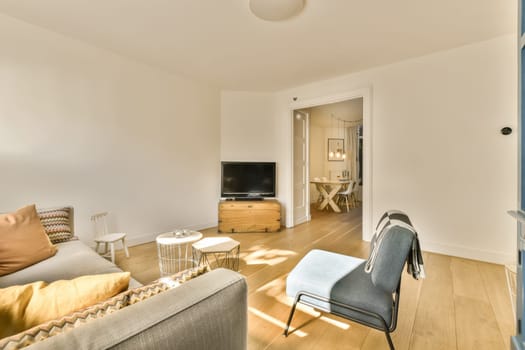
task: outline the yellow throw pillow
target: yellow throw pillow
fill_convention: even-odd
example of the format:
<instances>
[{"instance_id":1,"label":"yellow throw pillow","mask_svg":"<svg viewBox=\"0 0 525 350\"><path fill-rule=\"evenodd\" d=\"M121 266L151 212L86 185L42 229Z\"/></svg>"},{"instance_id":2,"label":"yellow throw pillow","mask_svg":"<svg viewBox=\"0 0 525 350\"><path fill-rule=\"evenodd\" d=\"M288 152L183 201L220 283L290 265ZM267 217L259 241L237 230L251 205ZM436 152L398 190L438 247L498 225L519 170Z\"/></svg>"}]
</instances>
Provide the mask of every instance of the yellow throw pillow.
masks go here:
<instances>
[{"instance_id":1,"label":"yellow throw pillow","mask_svg":"<svg viewBox=\"0 0 525 350\"><path fill-rule=\"evenodd\" d=\"M57 248L52 245L40 221L34 204L20 209L13 213L0 215L0 276L8 274L19 270L55 255Z\"/></svg>"},{"instance_id":2,"label":"yellow throw pillow","mask_svg":"<svg viewBox=\"0 0 525 350\"><path fill-rule=\"evenodd\" d=\"M12 350L24 348L30 345L57 335L61 334L90 322L101 318L118 311L127 305L128 297L125 291L115 296L104 301L61 317L38 325L24 331L11 336L0 339L0 350Z\"/></svg>"},{"instance_id":3,"label":"yellow throw pillow","mask_svg":"<svg viewBox=\"0 0 525 350\"><path fill-rule=\"evenodd\" d=\"M75 311L97 303L109 298L127 289L129 284L130 276L129 272L82 276L71 280L60 280L48 284L41 281L21 286L12 286L0 290L0 339L20 332L50 320L56 319Z\"/></svg>"}]
</instances>

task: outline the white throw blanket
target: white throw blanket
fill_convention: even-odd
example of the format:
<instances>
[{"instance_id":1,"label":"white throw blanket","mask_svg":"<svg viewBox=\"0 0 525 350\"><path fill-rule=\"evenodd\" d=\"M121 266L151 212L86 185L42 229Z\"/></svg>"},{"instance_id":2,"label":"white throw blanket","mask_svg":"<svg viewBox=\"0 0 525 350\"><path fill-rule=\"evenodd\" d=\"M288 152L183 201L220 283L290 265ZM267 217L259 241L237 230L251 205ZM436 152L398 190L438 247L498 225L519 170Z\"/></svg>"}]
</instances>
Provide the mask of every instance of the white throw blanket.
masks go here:
<instances>
[{"instance_id":1,"label":"white throw blanket","mask_svg":"<svg viewBox=\"0 0 525 350\"><path fill-rule=\"evenodd\" d=\"M390 231L389 228L396 226L405 228L412 232L414 236L412 243L411 251L408 257L407 272L411 274L416 279L422 279L426 277L418 235L411 223L409 218L404 212L396 210L390 210L385 213L380 220L376 228L376 231L371 241L371 253L365 265L365 272L369 273L372 271L379 249L386 234Z\"/></svg>"}]
</instances>

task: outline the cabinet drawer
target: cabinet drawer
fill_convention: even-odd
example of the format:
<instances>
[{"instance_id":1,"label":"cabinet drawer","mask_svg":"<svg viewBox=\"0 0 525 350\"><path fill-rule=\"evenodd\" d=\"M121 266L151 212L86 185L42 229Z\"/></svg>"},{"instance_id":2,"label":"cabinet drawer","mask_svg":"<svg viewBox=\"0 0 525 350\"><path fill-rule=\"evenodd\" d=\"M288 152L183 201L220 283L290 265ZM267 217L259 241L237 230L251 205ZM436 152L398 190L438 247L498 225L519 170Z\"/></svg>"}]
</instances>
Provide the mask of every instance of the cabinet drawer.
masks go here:
<instances>
[{"instance_id":1,"label":"cabinet drawer","mask_svg":"<svg viewBox=\"0 0 525 350\"><path fill-rule=\"evenodd\" d=\"M276 221L267 223L257 222L241 222L230 221L226 222L219 222L219 232L225 233L230 232L234 233L237 232L276 232L280 230L280 221Z\"/></svg>"},{"instance_id":2,"label":"cabinet drawer","mask_svg":"<svg viewBox=\"0 0 525 350\"><path fill-rule=\"evenodd\" d=\"M241 221L251 220L264 221L271 221L280 220L280 211L263 209L261 210L227 210L219 212L219 220L231 220L235 219Z\"/></svg>"}]
</instances>

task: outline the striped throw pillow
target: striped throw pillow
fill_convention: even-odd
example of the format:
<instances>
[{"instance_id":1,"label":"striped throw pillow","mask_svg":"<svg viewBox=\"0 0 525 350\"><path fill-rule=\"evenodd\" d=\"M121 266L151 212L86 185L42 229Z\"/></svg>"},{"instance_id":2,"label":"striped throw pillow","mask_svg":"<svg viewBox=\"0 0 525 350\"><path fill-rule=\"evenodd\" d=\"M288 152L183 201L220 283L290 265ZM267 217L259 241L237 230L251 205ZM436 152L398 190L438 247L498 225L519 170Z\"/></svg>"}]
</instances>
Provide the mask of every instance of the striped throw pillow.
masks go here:
<instances>
[{"instance_id":1,"label":"striped throw pillow","mask_svg":"<svg viewBox=\"0 0 525 350\"><path fill-rule=\"evenodd\" d=\"M209 271L209 267L205 264L200 266L188 269L171 276L158 279L147 285L129 290L125 292L128 296L128 305L131 305L151 297L167 290L178 287L181 284Z\"/></svg>"},{"instance_id":2,"label":"striped throw pillow","mask_svg":"<svg viewBox=\"0 0 525 350\"><path fill-rule=\"evenodd\" d=\"M71 218L71 207L62 207L64 208L42 209L37 210L41 222L52 244L64 242L71 240L74 236L73 235L70 218Z\"/></svg>"}]
</instances>

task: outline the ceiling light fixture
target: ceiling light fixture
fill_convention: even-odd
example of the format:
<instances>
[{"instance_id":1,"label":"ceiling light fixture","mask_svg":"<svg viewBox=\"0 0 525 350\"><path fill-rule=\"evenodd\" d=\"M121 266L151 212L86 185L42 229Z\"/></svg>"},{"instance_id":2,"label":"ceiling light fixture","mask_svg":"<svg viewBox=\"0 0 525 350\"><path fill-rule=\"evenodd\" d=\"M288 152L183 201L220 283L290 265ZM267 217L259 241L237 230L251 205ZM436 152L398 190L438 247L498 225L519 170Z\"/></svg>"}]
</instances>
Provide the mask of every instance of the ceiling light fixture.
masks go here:
<instances>
[{"instance_id":1,"label":"ceiling light fixture","mask_svg":"<svg viewBox=\"0 0 525 350\"><path fill-rule=\"evenodd\" d=\"M335 155L333 150L331 148L330 150L330 146L329 146L329 150L327 151L329 151L328 155L329 159L328 157L329 160L335 156L333 155ZM333 120L334 118L333 113L331 114L330 125L331 128L330 133L334 132L333 131Z\"/></svg>"},{"instance_id":2,"label":"ceiling light fixture","mask_svg":"<svg viewBox=\"0 0 525 350\"><path fill-rule=\"evenodd\" d=\"M345 151L346 125L346 120L335 117L333 113L331 113L330 120L330 133L333 137L334 133L336 138L332 140L338 140L335 144L335 149L330 149L330 144L329 142L328 156L328 160L346 160L347 156ZM334 128L334 119L336 124Z\"/></svg>"},{"instance_id":3,"label":"ceiling light fixture","mask_svg":"<svg viewBox=\"0 0 525 350\"><path fill-rule=\"evenodd\" d=\"M344 152L345 148L345 139L346 131L345 124L345 120L341 120L342 122L343 127L342 128L343 149L342 155L341 156L344 161L346 158L346 153Z\"/></svg>"},{"instance_id":4,"label":"ceiling light fixture","mask_svg":"<svg viewBox=\"0 0 525 350\"><path fill-rule=\"evenodd\" d=\"M303 9L304 5L304 0L250 0L249 5L250 9L254 15L264 20L271 21L279 21L284 20L290 18L299 13Z\"/></svg>"}]
</instances>

